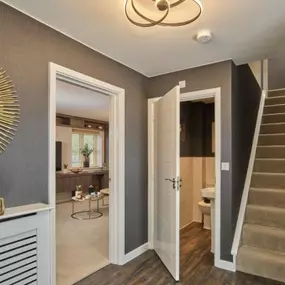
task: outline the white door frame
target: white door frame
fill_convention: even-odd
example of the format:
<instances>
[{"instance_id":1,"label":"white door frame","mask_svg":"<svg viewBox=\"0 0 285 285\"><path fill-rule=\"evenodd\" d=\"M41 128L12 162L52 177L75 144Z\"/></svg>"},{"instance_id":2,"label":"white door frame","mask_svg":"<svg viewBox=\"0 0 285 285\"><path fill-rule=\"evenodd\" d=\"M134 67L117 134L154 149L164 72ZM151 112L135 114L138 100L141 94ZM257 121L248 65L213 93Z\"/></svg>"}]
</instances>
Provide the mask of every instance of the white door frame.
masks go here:
<instances>
[{"instance_id":1,"label":"white door frame","mask_svg":"<svg viewBox=\"0 0 285 285\"><path fill-rule=\"evenodd\" d=\"M55 160L56 121L56 81L59 79L103 93L111 97L110 128L109 133L110 161L109 170L111 181L110 187L111 189L110 193L109 224L109 259L111 263L120 265L124 263L125 251L125 90L107 83L103 82L91 77L50 62L49 65L49 120L49 157L48 161L49 169L48 178L49 200L49 205L53 208L50 213L50 237L51 259L51 275L52 285L56 284L56 234L55 230L56 226L55 214L56 198L56 183Z\"/></svg>"},{"instance_id":2,"label":"white door frame","mask_svg":"<svg viewBox=\"0 0 285 285\"><path fill-rule=\"evenodd\" d=\"M221 268L233 271L235 271L235 266L233 263L224 261L220 259L221 237L220 233L221 229L221 87L217 88L195 91L193 92L181 93L180 98L180 102L191 101L201 99L214 98L215 104L215 170L216 178L215 221L215 266ZM154 118L154 104L160 97L148 99L148 236L150 248L153 248L154 220L153 214L154 212L153 196L154 190L154 126L153 122Z\"/></svg>"}]
</instances>

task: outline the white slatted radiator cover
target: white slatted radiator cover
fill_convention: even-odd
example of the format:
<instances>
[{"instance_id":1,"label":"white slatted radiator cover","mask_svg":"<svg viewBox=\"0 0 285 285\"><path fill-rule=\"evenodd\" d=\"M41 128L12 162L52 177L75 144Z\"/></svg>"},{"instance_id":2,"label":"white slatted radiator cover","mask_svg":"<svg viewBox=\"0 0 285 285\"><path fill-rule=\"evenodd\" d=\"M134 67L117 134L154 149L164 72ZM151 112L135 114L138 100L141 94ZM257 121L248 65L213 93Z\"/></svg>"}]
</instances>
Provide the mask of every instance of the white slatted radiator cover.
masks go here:
<instances>
[{"instance_id":1,"label":"white slatted radiator cover","mask_svg":"<svg viewBox=\"0 0 285 285\"><path fill-rule=\"evenodd\" d=\"M13 219L0 221L0 285L51 285L49 273L50 273L50 268L49 235L48 236L49 219L48 212L41 212L28 216L20 217Z\"/></svg>"}]
</instances>

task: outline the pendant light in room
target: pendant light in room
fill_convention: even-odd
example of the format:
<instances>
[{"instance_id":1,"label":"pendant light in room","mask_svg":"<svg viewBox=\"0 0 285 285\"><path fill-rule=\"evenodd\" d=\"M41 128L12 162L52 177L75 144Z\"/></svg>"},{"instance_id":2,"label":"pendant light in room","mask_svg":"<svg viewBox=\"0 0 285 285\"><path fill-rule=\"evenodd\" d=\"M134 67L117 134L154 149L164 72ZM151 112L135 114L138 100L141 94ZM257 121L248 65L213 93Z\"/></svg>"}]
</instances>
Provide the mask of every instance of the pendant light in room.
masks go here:
<instances>
[{"instance_id":1,"label":"pendant light in room","mask_svg":"<svg viewBox=\"0 0 285 285\"><path fill-rule=\"evenodd\" d=\"M197 20L201 16L203 9L203 7L200 0L146 0L142 1L138 0L125 0L125 14L128 20L133 24L140 27L166 26L176 27L183 26L187 25ZM184 11L189 3L195 5L190 9L186 11L195 10L194 15L187 19L181 21L179 16L174 20L169 20L174 12ZM154 14L157 14L157 19L153 18ZM146 8L147 5L150 9L147 12ZM137 20L134 18L138 18ZM142 20L142 22L139 21Z\"/></svg>"}]
</instances>

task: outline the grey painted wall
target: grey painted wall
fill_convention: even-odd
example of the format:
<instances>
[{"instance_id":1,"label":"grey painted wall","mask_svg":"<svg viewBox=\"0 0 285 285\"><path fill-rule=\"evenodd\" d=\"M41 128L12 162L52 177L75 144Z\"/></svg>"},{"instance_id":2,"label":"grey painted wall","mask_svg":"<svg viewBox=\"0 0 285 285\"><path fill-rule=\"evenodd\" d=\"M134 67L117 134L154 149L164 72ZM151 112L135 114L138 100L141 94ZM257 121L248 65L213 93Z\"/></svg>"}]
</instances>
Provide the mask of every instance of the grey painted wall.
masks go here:
<instances>
[{"instance_id":1,"label":"grey painted wall","mask_svg":"<svg viewBox=\"0 0 285 285\"><path fill-rule=\"evenodd\" d=\"M48 62L53 62L123 88L126 90L126 238L126 253L147 242L147 104L145 88L146 79L145 77L116 62L111 60L22 14L0 2L0 65L6 70L13 80L21 100L21 120L16 138L0 158L0 193L5 199L7 206L16 206L31 203L48 201Z\"/></svg>"},{"instance_id":2,"label":"grey painted wall","mask_svg":"<svg viewBox=\"0 0 285 285\"><path fill-rule=\"evenodd\" d=\"M285 49L283 49L283 52L279 54L274 58L268 60L268 88L269 90L276 89L281 89L285 88Z\"/></svg>"},{"instance_id":3,"label":"grey painted wall","mask_svg":"<svg viewBox=\"0 0 285 285\"><path fill-rule=\"evenodd\" d=\"M246 176L251 149L255 128L261 93L260 87L248 65L235 66L233 63L232 84L232 170L232 211L233 221L232 228L234 232L238 215L242 193Z\"/></svg>"}]
</instances>

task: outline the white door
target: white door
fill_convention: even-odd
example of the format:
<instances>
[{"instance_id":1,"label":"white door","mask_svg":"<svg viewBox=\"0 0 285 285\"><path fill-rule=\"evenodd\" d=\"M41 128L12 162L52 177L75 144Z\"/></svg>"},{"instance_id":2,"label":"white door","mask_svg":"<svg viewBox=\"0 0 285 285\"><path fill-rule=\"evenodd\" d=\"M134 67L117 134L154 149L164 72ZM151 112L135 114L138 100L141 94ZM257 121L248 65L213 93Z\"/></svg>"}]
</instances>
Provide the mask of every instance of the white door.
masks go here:
<instances>
[{"instance_id":1,"label":"white door","mask_svg":"<svg viewBox=\"0 0 285 285\"><path fill-rule=\"evenodd\" d=\"M154 133L155 149L155 178L154 201L154 249L176 281L179 281L179 264L180 248L179 231L180 209L180 195L179 191L180 187L180 101L180 88L177 86L155 103L155 128Z\"/></svg>"}]
</instances>

